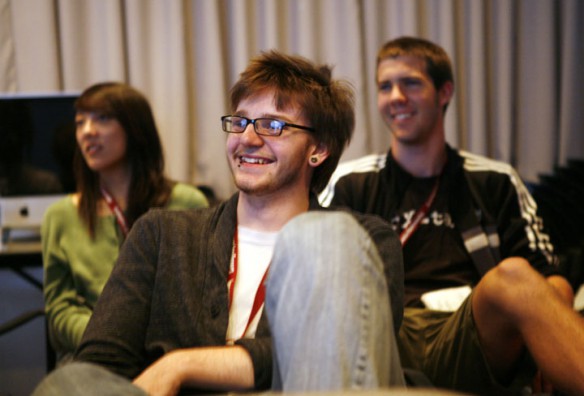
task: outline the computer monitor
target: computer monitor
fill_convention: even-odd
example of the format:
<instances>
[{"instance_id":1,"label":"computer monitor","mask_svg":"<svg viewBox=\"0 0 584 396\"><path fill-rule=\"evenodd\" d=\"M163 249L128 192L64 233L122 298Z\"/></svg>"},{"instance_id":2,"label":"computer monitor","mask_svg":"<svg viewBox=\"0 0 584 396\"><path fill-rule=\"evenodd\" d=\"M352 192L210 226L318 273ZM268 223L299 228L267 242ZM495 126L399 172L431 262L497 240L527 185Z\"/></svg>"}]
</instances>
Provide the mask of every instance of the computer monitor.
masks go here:
<instances>
[{"instance_id":1,"label":"computer monitor","mask_svg":"<svg viewBox=\"0 0 584 396\"><path fill-rule=\"evenodd\" d=\"M47 206L67 193L76 191L72 167L75 144L74 102L78 94L0 94L0 250L6 250L7 244L22 235L27 238L31 236L37 239L41 221Z\"/></svg>"},{"instance_id":2,"label":"computer monitor","mask_svg":"<svg viewBox=\"0 0 584 396\"><path fill-rule=\"evenodd\" d=\"M72 94L0 94L0 196L41 195L73 192L75 188L72 166L72 161L75 145L74 118L74 102L78 95Z\"/></svg>"}]
</instances>

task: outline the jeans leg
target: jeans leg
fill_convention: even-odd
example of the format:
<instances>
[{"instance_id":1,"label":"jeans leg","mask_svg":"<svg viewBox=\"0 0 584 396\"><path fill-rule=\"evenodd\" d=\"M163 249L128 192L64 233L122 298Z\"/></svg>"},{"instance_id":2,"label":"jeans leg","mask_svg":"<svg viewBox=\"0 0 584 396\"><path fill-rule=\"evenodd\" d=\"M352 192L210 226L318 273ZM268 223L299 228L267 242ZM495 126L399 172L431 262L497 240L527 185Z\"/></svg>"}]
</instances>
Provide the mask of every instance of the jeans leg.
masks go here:
<instances>
[{"instance_id":1,"label":"jeans leg","mask_svg":"<svg viewBox=\"0 0 584 396\"><path fill-rule=\"evenodd\" d=\"M391 386L405 386L397 349L388 293L382 263L374 243L366 232L351 215L341 212L310 212L296 217L283 228L277 240L267 282L266 309L273 337L274 360L273 389L287 391L308 391L354 389L367 389Z\"/></svg>"},{"instance_id":2,"label":"jeans leg","mask_svg":"<svg viewBox=\"0 0 584 396\"><path fill-rule=\"evenodd\" d=\"M120 395L137 396L148 396L143 390L134 385L126 378L117 375L95 364L76 362L66 364L55 370L46 377L41 382L34 391L32 396L51 396L74 395L103 396L116 396Z\"/></svg>"}]
</instances>

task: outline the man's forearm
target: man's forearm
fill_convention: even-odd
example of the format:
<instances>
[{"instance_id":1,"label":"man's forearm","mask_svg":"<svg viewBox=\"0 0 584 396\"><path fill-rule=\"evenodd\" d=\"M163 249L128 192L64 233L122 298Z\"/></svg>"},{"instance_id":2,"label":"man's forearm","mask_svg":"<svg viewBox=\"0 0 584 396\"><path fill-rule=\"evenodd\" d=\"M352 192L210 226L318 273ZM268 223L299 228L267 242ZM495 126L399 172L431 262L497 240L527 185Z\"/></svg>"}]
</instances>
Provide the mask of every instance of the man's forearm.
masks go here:
<instances>
[{"instance_id":1,"label":"man's forearm","mask_svg":"<svg viewBox=\"0 0 584 396\"><path fill-rule=\"evenodd\" d=\"M213 347L180 349L167 354L153 364L134 380L135 384L145 390L150 394L175 394L184 387L213 390L234 391L248 390L254 388L254 370L251 358L246 350L240 346L227 346L223 347Z\"/></svg>"}]
</instances>

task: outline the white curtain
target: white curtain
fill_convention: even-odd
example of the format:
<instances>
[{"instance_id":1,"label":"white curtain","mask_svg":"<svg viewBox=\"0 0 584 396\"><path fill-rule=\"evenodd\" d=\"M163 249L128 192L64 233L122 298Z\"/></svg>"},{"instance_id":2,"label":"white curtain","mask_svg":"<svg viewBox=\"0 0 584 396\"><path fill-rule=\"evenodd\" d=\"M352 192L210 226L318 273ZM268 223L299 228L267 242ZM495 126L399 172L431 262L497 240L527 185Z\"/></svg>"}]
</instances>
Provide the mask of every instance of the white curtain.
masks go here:
<instances>
[{"instance_id":1,"label":"white curtain","mask_svg":"<svg viewBox=\"0 0 584 396\"><path fill-rule=\"evenodd\" d=\"M168 174L177 180L210 185L222 199L234 191L224 156L224 137L218 118L228 111L228 91L250 58L260 51L274 48L335 66L334 76L350 80L357 93L357 125L354 138L343 159L387 150L390 135L377 113L374 75L376 50L386 41L401 35L415 35L431 39L444 47L453 59L456 75L456 95L447 115L447 138L451 145L513 163L526 180L536 181L539 174L548 173L571 158L584 158L584 42L584 1L573 0L0 0L0 92L77 92L100 80L125 80L145 93L152 103L165 147Z\"/></svg>"}]
</instances>

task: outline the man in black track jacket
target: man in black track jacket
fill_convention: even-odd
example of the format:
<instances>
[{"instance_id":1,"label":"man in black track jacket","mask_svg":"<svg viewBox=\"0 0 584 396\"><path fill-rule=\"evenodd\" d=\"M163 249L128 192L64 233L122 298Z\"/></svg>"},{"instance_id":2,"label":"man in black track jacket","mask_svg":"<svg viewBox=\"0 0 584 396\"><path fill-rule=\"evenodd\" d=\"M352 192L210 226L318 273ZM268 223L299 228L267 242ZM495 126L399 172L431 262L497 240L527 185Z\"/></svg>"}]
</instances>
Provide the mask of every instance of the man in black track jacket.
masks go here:
<instances>
[{"instance_id":1,"label":"man in black track jacket","mask_svg":"<svg viewBox=\"0 0 584 396\"><path fill-rule=\"evenodd\" d=\"M479 394L515 394L532 381L538 367L559 390L581 394L584 390L584 322L572 309L573 293L569 284L560 274L549 238L543 231L535 203L514 169L509 165L449 147L445 141L444 124L445 112L455 90L450 60L442 48L423 39L403 37L386 43L380 50L377 59L378 108L391 132L391 147L388 153L368 156L339 165L319 200L325 205L341 205L365 213L376 214L389 221L400 236L404 257L405 289L405 314L398 341L403 366L421 370L438 386ZM549 385L547 381L536 381L535 386Z\"/></svg>"}]
</instances>

